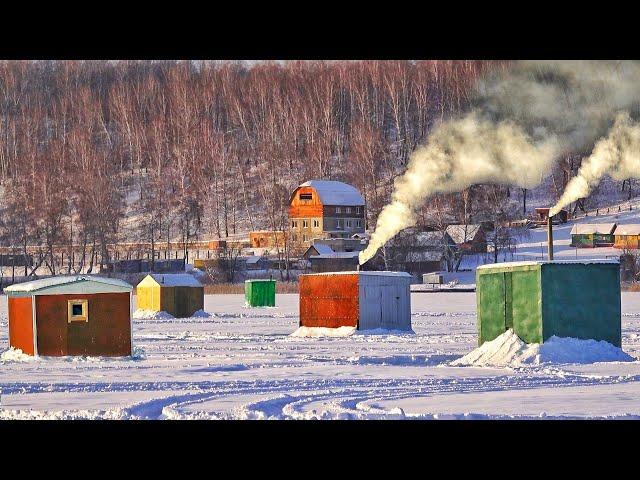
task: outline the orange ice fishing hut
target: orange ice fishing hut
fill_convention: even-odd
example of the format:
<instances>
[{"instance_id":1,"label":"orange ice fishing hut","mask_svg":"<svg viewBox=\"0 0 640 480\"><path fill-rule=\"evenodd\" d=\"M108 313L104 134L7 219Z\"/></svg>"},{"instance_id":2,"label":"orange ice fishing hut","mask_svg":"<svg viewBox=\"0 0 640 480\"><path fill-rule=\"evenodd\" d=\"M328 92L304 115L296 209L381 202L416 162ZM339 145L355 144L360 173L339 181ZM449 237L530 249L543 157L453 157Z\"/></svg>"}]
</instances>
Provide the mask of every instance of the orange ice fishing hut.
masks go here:
<instances>
[{"instance_id":1,"label":"orange ice fishing hut","mask_svg":"<svg viewBox=\"0 0 640 480\"><path fill-rule=\"evenodd\" d=\"M97 356L128 356L132 354L131 298L132 286L125 282L117 279L83 275L79 276L62 276L42 279L13 285L4 289L8 302L9 332L9 345L29 355L56 356L78 355Z\"/></svg>"}]
</instances>

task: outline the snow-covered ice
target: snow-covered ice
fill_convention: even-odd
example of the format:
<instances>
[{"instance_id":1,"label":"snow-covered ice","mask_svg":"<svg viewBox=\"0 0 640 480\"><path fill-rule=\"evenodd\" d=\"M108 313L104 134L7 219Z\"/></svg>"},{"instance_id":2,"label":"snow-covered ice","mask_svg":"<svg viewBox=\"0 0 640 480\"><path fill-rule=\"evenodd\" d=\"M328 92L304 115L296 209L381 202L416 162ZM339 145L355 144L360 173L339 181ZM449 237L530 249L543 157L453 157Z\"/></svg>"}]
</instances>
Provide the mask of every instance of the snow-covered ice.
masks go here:
<instances>
[{"instance_id":1,"label":"snow-covered ice","mask_svg":"<svg viewBox=\"0 0 640 480\"><path fill-rule=\"evenodd\" d=\"M451 364L476 348L475 293L450 292L439 294L412 293L412 326L415 333L383 332L374 335L356 333L345 337L301 338L290 335L298 328L298 295L277 295L275 309L245 309L243 295L206 295L205 310L212 316L181 319L167 318L134 319L134 356L123 358L91 357L41 358L23 361L16 351L7 351L6 297L0 297L0 365L0 418L219 419L366 419L389 418L429 419L448 418L640 418L640 327L640 293L622 294L622 348L634 361L621 358L581 357L560 339L560 351L544 351L556 341L540 345L540 362L524 362L520 365L467 367Z\"/></svg>"}]
</instances>

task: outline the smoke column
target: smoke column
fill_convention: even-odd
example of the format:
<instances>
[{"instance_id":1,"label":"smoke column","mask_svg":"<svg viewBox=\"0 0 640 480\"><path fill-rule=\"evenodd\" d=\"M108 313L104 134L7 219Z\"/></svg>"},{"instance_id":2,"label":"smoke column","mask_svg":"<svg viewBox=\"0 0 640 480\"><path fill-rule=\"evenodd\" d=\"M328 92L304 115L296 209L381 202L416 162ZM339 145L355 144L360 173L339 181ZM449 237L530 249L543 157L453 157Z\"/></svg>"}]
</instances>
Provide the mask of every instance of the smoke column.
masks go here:
<instances>
[{"instance_id":1,"label":"smoke column","mask_svg":"<svg viewBox=\"0 0 640 480\"><path fill-rule=\"evenodd\" d=\"M640 177L640 125L632 121L627 112L621 112L617 117L614 125L608 135L597 142L591 155L584 160L576 176L567 185L560 199L550 210L549 215L554 215L570 203L587 196L606 174L617 180L624 180L635 177Z\"/></svg>"},{"instance_id":2,"label":"smoke column","mask_svg":"<svg viewBox=\"0 0 640 480\"><path fill-rule=\"evenodd\" d=\"M508 71L494 73L478 83L472 97L470 111L464 117L444 122L435 127L426 142L412 154L406 172L395 180L391 201L381 212L367 249L359 254L359 264L365 263L386 243L402 230L415 224L416 214L431 194L456 192L476 183L511 184L527 188L534 188L548 175L555 160L561 154L571 152L590 152L596 139L606 135L621 110L636 118L640 109L640 63L612 61L517 61Z\"/></svg>"}]
</instances>

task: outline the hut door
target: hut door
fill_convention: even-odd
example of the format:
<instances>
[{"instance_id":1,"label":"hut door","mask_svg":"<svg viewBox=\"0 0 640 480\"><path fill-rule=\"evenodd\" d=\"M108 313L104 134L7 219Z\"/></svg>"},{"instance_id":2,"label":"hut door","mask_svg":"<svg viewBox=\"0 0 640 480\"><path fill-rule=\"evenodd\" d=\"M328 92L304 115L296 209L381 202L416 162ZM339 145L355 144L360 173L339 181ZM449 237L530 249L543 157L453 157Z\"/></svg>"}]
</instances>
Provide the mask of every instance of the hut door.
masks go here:
<instances>
[{"instance_id":1,"label":"hut door","mask_svg":"<svg viewBox=\"0 0 640 480\"><path fill-rule=\"evenodd\" d=\"M513 327L513 311L512 278L512 272L504 272L504 311L505 327L505 331Z\"/></svg>"}]
</instances>

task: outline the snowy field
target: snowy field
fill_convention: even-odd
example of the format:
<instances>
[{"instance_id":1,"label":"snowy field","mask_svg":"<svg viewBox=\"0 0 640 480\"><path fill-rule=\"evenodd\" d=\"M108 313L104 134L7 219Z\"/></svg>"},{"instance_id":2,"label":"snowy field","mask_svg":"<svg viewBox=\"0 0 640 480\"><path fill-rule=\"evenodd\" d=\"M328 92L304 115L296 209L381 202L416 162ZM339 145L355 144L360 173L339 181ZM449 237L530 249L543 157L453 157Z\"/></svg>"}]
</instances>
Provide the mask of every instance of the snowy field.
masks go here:
<instances>
[{"instance_id":1,"label":"snowy field","mask_svg":"<svg viewBox=\"0 0 640 480\"><path fill-rule=\"evenodd\" d=\"M342 338L297 338L288 336L298 328L298 295L278 295L276 308L247 309L242 295L207 295L204 308L215 315L209 318L134 320L135 358L117 359L95 358L44 358L27 360L5 352L0 361L1 419L57 418L162 419L346 419L621 418L640 418L640 361L618 361L586 364L546 363L507 367L478 367L449 365L476 347L475 293L412 294L412 320L415 334L389 335L358 335ZM633 357L640 358L640 293L623 293L623 349ZM7 347L6 297L0 299L0 345Z\"/></svg>"}]
</instances>

